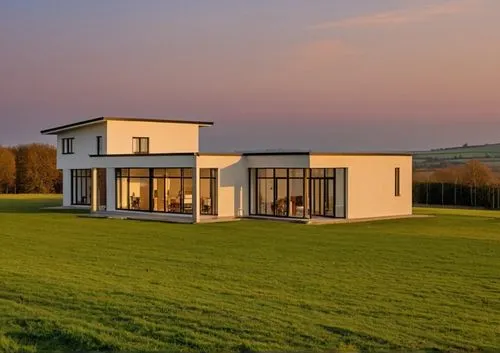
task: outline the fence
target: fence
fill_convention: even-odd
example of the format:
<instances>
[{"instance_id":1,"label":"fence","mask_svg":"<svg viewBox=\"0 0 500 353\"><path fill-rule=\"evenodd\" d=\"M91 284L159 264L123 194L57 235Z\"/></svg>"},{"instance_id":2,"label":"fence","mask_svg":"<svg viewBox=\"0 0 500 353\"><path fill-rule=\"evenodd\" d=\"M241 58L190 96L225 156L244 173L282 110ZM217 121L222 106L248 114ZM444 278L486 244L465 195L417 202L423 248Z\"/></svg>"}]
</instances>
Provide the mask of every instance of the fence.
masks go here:
<instances>
[{"instance_id":1,"label":"fence","mask_svg":"<svg viewBox=\"0 0 500 353\"><path fill-rule=\"evenodd\" d=\"M424 182L413 183L413 200L414 204L436 205L449 206L495 209L500 209L500 186L483 186L477 187L450 183Z\"/></svg>"}]
</instances>

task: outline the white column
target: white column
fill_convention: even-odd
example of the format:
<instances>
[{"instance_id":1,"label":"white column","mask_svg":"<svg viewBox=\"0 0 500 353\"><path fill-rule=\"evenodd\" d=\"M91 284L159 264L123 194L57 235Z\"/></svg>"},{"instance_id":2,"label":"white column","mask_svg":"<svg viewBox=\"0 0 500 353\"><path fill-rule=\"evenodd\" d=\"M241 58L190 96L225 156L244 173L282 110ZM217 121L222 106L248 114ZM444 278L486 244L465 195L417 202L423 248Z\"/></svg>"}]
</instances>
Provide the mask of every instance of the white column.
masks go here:
<instances>
[{"instance_id":1,"label":"white column","mask_svg":"<svg viewBox=\"0 0 500 353\"><path fill-rule=\"evenodd\" d=\"M97 212L98 210L98 206L97 208L98 202L98 191L97 172L97 168L92 168L91 171L91 183L92 185L91 190L92 194L91 201L91 212Z\"/></svg>"},{"instance_id":2,"label":"white column","mask_svg":"<svg viewBox=\"0 0 500 353\"><path fill-rule=\"evenodd\" d=\"M115 211L116 209L116 195L115 174L115 169L113 168L107 168L106 171L106 210L109 211Z\"/></svg>"},{"instance_id":3,"label":"white column","mask_svg":"<svg viewBox=\"0 0 500 353\"><path fill-rule=\"evenodd\" d=\"M198 165L198 156L195 156L195 165L192 171L192 205L193 219L193 223L199 223L200 219L200 180L199 175L200 177L200 171Z\"/></svg>"},{"instance_id":4,"label":"white column","mask_svg":"<svg viewBox=\"0 0 500 353\"><path fill-rule=\"evenodd\" d=\"M71 185L71 170L69 169L64 169L63 172L63 206L70 206L71 204L71 196L72 198L71 192L72 194Z\"/></svg>"}]
</instances>

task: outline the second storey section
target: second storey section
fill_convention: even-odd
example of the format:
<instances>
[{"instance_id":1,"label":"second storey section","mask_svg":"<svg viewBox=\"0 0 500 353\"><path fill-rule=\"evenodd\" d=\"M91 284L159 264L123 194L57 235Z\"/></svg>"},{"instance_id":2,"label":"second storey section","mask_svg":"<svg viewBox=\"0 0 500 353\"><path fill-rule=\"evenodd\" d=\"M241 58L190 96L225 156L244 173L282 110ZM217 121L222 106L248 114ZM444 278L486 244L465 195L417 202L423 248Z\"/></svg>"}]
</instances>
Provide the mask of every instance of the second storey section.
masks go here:
<instances>
[{"instance_id":1,"label":"second storey section","mask_svg":"<svg viewBox=\"0 0 500 353\"><path fill-rule=\"evenodd\" d=\"M57 135L57 165L59 169L90 168L91 156L110 155L124 155L174 153L195 153L199 151L199 131L200 127L212 126L213 122L208 122L177 120L107 117L100 117L52 128L42 131L43 134L50 134Z\"/></svg>"}]
</instances>

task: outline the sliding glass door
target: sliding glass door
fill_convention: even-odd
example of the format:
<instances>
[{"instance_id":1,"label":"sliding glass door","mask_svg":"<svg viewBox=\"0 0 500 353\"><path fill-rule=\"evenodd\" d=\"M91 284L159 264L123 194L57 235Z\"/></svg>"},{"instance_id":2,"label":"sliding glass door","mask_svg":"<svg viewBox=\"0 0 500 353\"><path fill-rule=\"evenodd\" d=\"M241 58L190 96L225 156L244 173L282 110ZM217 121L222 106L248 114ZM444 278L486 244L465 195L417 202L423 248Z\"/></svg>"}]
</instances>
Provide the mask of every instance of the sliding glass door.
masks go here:
<instances>
[{"instance_id":1,"label":"sliding glass door","mask_svg":"<svg viewBox=\"0 0 500 353\"><path fill-rule=\"evenodd\" d=\"M287 169L283 168L258 168L249 170L249 205L250 215L256 215L282 217L304 218L311 216L342 218L346 217L345 206L346 169L340 168Z\"/></svg>"},{"instance_id":2,"label":"sliding glass door","mask_svg":"<svg viewBox=\"0 0 500 353\"><path fill-rule=\"evenodd\" d=\"M116 208L120 210L191 214L193 210L193 184L191 168L149 168L145 169L133 168L121 168L116 170ZM216 214L217 196L216 187L216 169L208 169L208 176L204 177L207 173L204 169L200 169L200 214Z\"/></svg>"}]
</instances>

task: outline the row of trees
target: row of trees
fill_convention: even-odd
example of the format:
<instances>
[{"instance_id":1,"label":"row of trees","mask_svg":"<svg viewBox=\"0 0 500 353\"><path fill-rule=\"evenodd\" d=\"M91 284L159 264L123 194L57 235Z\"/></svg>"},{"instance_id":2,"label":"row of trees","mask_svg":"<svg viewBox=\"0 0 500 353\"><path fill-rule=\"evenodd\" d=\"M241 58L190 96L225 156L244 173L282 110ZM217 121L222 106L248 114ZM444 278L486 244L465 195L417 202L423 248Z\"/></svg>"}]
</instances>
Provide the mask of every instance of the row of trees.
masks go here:
<instances>
[{"instance_id":1,"label":"row of trees","mask_svg":"<svg viewBox=\"0 0 500 353\"><path fill-rule=\"evenodd\" d=\"M462 165L451 166L444 168L438 169L424 176L421 175L414 178L414 182L442 183L462 185L476 187L500 185L500 179L491 169L491 168L477 160L472 160Z\"/></svg>"},{"instance_id":2,"label":"row of trees","mask_svg":"<svg viewBox=\"0 0 500 353\"><path fill-rule=\"evenodd\" d=\"M478 161L473 160L463 165L457 166L452 166L440 169L424 174L415 175L413 189L413 197L414 203L432 205L478 207L494 209L500 209L500 180L488 166Z\"/></svg>"},{"instance_id":3,"label":"row of trees","mask_svg":"<svg viewBox=\"0 0 500 353\"><path fill-rule=\"evenodd\" d=\"M12 147L0 147L0 193L60 193L62 190L62 176L60 171L56 167L56 162L57 152L55 147L47 144L31 144Z\"/></svg>"}]
</instances>

